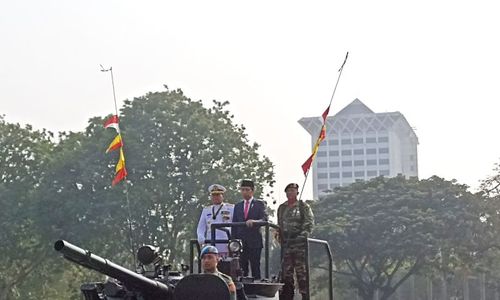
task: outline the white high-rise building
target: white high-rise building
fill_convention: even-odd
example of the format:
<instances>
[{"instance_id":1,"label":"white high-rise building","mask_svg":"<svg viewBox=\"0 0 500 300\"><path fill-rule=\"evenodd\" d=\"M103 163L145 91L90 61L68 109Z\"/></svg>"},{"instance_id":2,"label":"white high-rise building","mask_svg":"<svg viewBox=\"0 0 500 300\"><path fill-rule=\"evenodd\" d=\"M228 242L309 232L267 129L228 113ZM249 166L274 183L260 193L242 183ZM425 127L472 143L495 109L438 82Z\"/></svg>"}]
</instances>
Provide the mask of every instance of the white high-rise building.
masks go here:
<instances>
[{"instance_id":1,"label":"white high-rise building","mask_svg":"<svg viewBox=\"0 0 500 300\"><path fill-rule=\"evenodd\" d=\"M368 180L377 176L388 176L392 177L401 174L407 177L418 176L418 166L417 151L418 139L414 131L405 118L400 112L375 113L357 98L335 115L328 117L326 127L327 131L326 138L321 144L312 167L313 187L314 200L323 194L331 191L336 187L347 185L357 180ZM321 117L302 118L299 122L311 135L312 146L317 141L322 122Z\"/></svg>"}]
</instances>

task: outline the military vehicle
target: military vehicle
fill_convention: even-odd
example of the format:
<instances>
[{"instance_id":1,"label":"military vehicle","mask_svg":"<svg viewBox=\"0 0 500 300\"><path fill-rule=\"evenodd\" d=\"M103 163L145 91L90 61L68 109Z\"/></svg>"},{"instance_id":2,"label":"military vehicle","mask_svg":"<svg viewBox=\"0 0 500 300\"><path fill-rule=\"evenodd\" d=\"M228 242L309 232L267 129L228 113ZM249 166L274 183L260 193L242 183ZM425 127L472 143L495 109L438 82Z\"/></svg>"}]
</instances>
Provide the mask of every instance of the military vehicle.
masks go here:
<instances>
[{"instance_id":1,"label":"military vehicle","mask_svg":"<svg viewBox=\"0 0 500 300\"><path fill-rule=\"evenodd\" d=\"M143 246L137 251L138 267L136 272L130 270L114 263L91 252L78 247L64 240L55 241L54 248L70 261L108 276L110 278L105 282L84 283L79 287L86 300L230 300L229 290L225 282L219 277L208 274L200 274L201 268L199 260L195 271L194 261L200 250L197 240L191 240L190 247L190 265L182 267L181 271L172 270L172 266L163 264L163 260L154 246ZM211 224L211 239L205 242L215 245L217 243L227 243L231 254L219 263L219 270L233 278L237 288L237 300L251 299L260 300L277 300L279 290L282 285L276 277L271 278L269 272L269 228L279 228L274 224L262 221L254 224L265 227L265 278L261 280L255 280L250 277L243 277L239 264L239 255L241 251L241 241L232 239L226 227L246 226L245 222L215 224ZM324 245L329 259L330 272L329 285L329 299L333 299L332 281L333 267L331 252L327 242L322 240L308 239L306 260L308 275L309 273L309 259L308 250L310 242ZM227 232L228 240L215 240L215 230L222 230Z\"/></svg>"}]
</instances>

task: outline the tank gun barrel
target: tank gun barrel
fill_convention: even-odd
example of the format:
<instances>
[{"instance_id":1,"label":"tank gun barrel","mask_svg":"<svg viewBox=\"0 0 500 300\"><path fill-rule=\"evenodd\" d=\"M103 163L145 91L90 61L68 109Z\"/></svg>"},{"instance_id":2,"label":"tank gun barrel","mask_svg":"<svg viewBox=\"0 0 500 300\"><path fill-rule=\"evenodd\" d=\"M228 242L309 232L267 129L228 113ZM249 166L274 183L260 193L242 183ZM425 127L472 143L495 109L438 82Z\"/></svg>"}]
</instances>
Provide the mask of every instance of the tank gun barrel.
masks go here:
<instances>
[{"instance_id":1,"label":"tank gun barrel","mask_svg":"<svg viewBox=\"0 0 500 300\"><path fill-rule=\"evenodd\" d=\"M155 295L156 299L169 299L172 294L172 289L165 284L145 277L110 261L92 253L88 250L83 249L63 240L57 240L54 245L55 250L63 254L64 258L72 262L82 266L96 271L118 280L130 288L134 288L146 294L151 294Z\"/></svg>"}]
</instances>

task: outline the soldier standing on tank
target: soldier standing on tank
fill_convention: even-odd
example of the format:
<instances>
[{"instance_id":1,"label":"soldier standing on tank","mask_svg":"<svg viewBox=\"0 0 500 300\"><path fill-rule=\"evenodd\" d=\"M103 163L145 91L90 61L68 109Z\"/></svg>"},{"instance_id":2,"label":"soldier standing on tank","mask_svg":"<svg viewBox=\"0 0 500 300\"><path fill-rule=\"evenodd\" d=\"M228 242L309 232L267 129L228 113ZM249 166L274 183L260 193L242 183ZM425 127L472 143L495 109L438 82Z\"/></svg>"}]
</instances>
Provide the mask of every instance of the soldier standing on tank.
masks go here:
<instances>
[{"instance_id":1,"label":"soldier standing on tank","mask_svg":"<svg viewBox=\"0 0 500 300\"><path fill-rule=\"evenodd\" d=\"M306 240L312 232L314 221L314 217L310 206L306 203L297 199L299 186L295 183L291 183L286 186L285 191L288 200L279 206L277 215L280 228L279 238L281 243L283 256L282 269L282 280L284 285L280 295L280 300L293 300L295 287L294 282L294 271L296 275L300 293L303 300L308 300L308 286L305 261L306 259L305 254Z\"/></svg>"},{"instance_id":2,"label":"soldier standing on tank","mask_svg":"<svg viewBox=\"0 0 500 300\"><path fill-rule=\"evenodd\" d=\"M218 271L217 267L219 259L219 253L216 247L208 245L203 248L200 253L200 258L202 263L203 273L208 274L212 274L218 276L224 280L228 287L230 294L230 300L236 300L236 287L231 277L225 274Z\"/></svg>"},{"instance_id":3,"label":"soldier standing on tank","mask_svg":"<svg viewBox=\"0 0 500 300\"><path fill-rule=\"evenodd\" d=\"M205 240L211 239L211 224L218 223L230 223L232 220L234 204L224 203L224 195L226 188L219 184L213 184L208 189L212 201L212 205L203 208L197 227L197 239L201 247L205 244ZM220 256L227 256L228 252L227 243L216 244L216 247ZM229 239L228 235L223 230L216 230L216 239L225 240ZM230 227L226 228L230 234Z\"/></svg>"}]
</instances>

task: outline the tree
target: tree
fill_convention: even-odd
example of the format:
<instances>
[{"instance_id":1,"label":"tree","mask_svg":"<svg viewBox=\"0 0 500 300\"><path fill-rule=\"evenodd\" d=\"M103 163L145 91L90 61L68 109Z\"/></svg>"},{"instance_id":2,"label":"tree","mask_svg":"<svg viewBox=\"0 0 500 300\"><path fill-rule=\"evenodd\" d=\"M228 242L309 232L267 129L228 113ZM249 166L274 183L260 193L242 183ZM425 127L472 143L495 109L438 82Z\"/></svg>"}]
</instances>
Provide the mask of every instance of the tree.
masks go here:
<instances>
[{"instance_id":1,"label":"tree","mask_svg":"<svg viewBox=\"0 0 500 300\"><path fill-rule=\"evenodd\" d=\"M329 241L335 254L338 273L350 277L352 285L365 300L372 300L377 290L381 299L388 299L402 283L412 275L426 268L434 268L444 254L466 263L481 244L481 236L475 234L483 224L479 221L480 209L478 197L468 192L466 186L435 177L420 181L415 178L409 179L399 176L394 178L379 177L367 182L356 182L349 186L336 189L333 194L317 202L314 207L317 226L314 232L318 237Z\"/></svg>"},{"instance_id":2,"label":"tree","mask_svg":"<svg viewBox=\"0 0 500 300\"><path fill-rule=\"evenodd\" d=\"M255 180L260 191L274 183L272 165L269 159L258 154L259 144L249 142L243 126L234 124L232 115L226 109L228 102L215 102L212 108L205 108L200 101L192 101L179 90L150 93L126 102L121 111L120 121L128 172L128 192L133 233L136 244L157 244L169 260L181 261L186 259L188 240L195 237L195 227L202 207L209 204L207 187L216 181L230 189L225 198L232 202L237 199L235 190L240 179L251 178ZM104 118L92 118L84 133L63 133L45 182L39 209L52 217L45 221L44 227L51 228L48 239L66 238L122 264L128 255L128 208L123 183L110 188L117 153L105 155L103 151L116 134L111 129L105 130L102 126Z\"/></svg>"},{"instance_id":3,"label":"tree","mask_svg":"<svg viewBox=\"0 0 500 300\"><path fill-rule=\"evenodd\" d=\"M39 187L49 161L54 144L51 140L52 134L46 131L36 131L30 126L22 127L18 124L7 123L0 115L0 242L0 299L4 300L16 298L31 299L45 298L43 292L43 283L52 269L49 264L44 264L50 256L49 251L37 225L36 199L33 195ZM31 295L25 291L34 283L39 283L41 295Z\"/></svg>"},{"instance_id":4,"label":"tree","mask_svg":"<svg viewBox=\"0 0 500 300\"><path fill-rule=\"evenodd\" d=\"M500 241L498 236L498 232L500 229L500 166L498 163L494 165L493 174L489 176L481 182L481 193L484 195L483 208L481 219L487 228L484 234L485 239L489 241L476 255L481 258L481 262L478 267L480 271L486 274L489 281L489 285L495 289L499 294L500 290L500 274L499 270L500 266Z\"/></svg>"}]
</instances>

